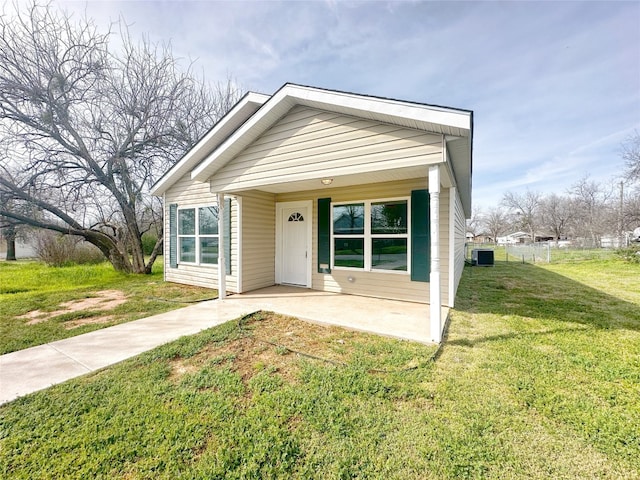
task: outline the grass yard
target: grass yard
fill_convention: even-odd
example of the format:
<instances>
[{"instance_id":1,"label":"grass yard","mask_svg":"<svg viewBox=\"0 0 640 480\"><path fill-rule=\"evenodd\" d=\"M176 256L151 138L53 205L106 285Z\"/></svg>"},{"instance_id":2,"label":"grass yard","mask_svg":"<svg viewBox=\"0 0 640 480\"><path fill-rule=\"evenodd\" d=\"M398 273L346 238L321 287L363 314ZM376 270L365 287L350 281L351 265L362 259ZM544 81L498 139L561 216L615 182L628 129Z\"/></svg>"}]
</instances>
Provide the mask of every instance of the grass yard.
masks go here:
<instances>
[{"instance_id":1,"label":"grass yard","mask_svg":"<svg viewBox=\"0 0 640 480\"><path fill-rule=\"evenodd\" d=\"M128 275L116 272L109 263L94 265L80 265L56 268L34 261L0 262L0 354L46 343L185 306L187 302L216 297L215 290L164 283L162 272L162 260L160 257L152 275Z\"/></svg>"},{"instance_id":2,"label":"grass yard","mask_svg":"<svg viewBox=\"0 0 640 480\"><path fill-rule=\"evenodd\" d=\"M220 326L159 348L111 368L17 400L0 408L0 478L252 479L275 478L378 478L382 479L507 478L640 478L640 267L612 260L542 266L498 262L494 268L466 268L443 349L315 325L266 313Z\"/></svg>"}]
</instances>

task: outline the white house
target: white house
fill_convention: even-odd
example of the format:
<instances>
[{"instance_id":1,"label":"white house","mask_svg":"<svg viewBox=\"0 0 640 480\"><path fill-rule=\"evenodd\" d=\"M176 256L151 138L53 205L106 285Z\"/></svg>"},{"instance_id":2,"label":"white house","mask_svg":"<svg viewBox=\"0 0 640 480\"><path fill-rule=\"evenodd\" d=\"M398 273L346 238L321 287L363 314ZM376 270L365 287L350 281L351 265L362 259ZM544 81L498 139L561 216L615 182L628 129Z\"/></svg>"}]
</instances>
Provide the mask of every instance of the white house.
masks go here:
<instances>
[{"instance_id":1,"label":"white house","mask_svg":"<svg viewBox=\"0 0 640 480\"><path fill-rule=\"evenodd\" d=\"M441 316L441 306L453 306L464 263L465 219L470 216L473 115L471 111L288 84L272 95L249 93L153 186L152 193L163 197L165 212L165 280L219 289L221 299L229 292L239 293L279 284L347 294L429 303L431 338L440 342L444 320Z\"/></svg>"},{"instance_id":2,"label":"white house","mask_svg":"<svg viewBox=\"0 0 640 480\"><path fill-rule=\"evenodd\" d=\"M505 236L499 236L496 240L498 245L503 245L523 243L531 241L531 235L525 232L520 231L509 234Z\"/></svg>"}]
</instances>

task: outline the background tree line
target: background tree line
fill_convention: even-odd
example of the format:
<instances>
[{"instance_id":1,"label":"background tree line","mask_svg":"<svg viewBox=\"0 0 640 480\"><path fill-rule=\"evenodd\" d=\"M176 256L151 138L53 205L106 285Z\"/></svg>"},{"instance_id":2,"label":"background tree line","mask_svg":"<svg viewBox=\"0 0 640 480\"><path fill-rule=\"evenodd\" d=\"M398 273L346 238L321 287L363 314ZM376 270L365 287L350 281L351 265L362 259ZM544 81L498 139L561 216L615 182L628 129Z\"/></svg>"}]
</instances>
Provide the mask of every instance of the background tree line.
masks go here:
<instances>
[{"instance_id":1,"label":"background tree line","mask_svg":"<svg viewBox=\"0 0 640 480\"><path fill-rule=\"evenodd\" d=\"M469 221L467 230L475 236L484 235L497 242L497 237L518 231L526 232L533 240L537 237L553 237L556 241L563 238L580 239L594 246L600 246L603 235L624 238L625 233L640 227L640 134L637 130L621 144L621 155L625 162L625 170L618 177L606 182L599 182L586 175L561 193L544 194L530 190L523 192L515 192L509 191L504 194L500 204L483 211L476 210Z\"/></svg>"}]
</instances>

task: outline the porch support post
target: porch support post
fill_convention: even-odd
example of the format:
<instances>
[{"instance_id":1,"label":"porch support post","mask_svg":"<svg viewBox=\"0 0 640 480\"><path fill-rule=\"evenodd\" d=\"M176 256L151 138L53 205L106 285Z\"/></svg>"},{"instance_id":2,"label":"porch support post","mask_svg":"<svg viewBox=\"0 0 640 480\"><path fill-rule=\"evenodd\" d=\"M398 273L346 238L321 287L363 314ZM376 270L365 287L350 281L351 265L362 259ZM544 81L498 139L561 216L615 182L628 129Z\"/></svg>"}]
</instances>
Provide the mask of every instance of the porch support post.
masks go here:
<instances>
[{"instance_id":1,"label":"porch support post","mask_svg":"<svg viewBox=\"0 0 640 480\"><path fill-rule=\"evenodd\" d=\"M441 290L440 255L440 230L439 226L440 222L439 206L440 184L440 169L439 165L434 165L429 167L429 175L428 179L430 199L430 249L431 253L430 276L430 334L433 342L440 343L442 338L442 328L441 309L442 311Z\"/></svg>"},{"instance_id":2,"label":"porch support post","mask_svg":"<svg viewBox=\"0 0 640 480\"><path fill-rule=\"evenodd\" d=\"M223 241L225 233L224 211L225 205L223 193L217 193L218 213L218 290L218 299L223 300L226 296L226 275L225 248Z\"/></svg>"}]
</instances>

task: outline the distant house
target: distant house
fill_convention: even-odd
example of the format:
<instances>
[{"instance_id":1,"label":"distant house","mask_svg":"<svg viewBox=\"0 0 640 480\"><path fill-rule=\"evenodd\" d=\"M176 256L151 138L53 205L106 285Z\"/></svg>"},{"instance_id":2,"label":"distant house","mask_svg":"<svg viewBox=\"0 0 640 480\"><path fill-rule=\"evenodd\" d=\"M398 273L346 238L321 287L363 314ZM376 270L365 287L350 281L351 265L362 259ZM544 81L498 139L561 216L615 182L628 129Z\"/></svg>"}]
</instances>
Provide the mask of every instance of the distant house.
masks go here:
<instances>
[{"instance_id":1,"label":"distant house","mask_svg":"<svg viewBox=\"0 0 640 480\"><path fill-rule=\"evenodd\" d=\"M612 234L600 236L600 246L603 248L620 248L626 246L632 239L632 232L624 232L622 238L618 235Z\"/></svg>"},{"instance_id":2,"label":"distant house","mask_svg":"<svg viewBox=\"0 0 640 480\"><path fill-rule=\"evenodd\" d=\"M31 258L35 258L37 255L33 241L34 240L28 239L17 239L15 245L15 253L17 259ZM6 258L7 248L7 244L5 238L0 238L0 258L2 259Z\"/></svg>"},{"instance_id":3,"label":"distant house","mask_svg":"<svg viewBox=\"0 0 640 480\"><path fill-rule=\"evenodd\" d=\"M472 233L468 232L467 235L467 241L470 243L482 244L489 243L494 243L494 239L489 235L483 233L475 235Z\"/></svg>"},{"instance_id":4,"label":"distant house","mask_svg":"<svg viewBox=\"0 0 640 480\"><path fill-rule=\"evenodd\" d=\"M440 342L443 324L442 307L452 306L464 265L465 221L471 213L471 161L473 124L471 111L287 84L271 96L248 92L191 150L158 181L151 192L164 198L165 218L165 280L217 288L223 297L227 291L238 293L281 284L326 291L417 302L430 303L430 337Z\"/></svg>"},{"instance_id":5,"label":"distant house","mask_svg":"<svg viewBox=\"0 0 640 480\"><path fill-rule=\"evenodd\" d=\"M531 241L531 235L525 232L520 231L509 234L505 236L501 236L497 237L497 245L505 245L522 243L526 243Z\"/></svg>"}]
</instances>

